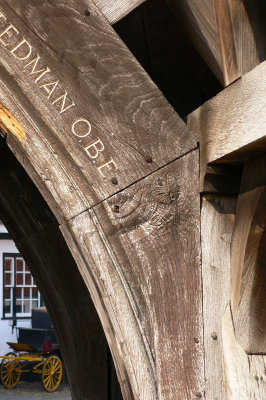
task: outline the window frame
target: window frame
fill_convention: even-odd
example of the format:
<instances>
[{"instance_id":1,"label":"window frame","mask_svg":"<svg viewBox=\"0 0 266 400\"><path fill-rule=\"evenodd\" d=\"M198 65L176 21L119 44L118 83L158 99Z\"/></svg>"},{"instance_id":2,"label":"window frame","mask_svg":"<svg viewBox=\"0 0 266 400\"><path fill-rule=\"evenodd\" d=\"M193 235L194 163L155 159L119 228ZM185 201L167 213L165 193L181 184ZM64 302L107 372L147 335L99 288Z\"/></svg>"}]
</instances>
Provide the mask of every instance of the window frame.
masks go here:
<instances>
[{"instance_id":1,"label":"window frame","mask_svg":"<svg viewBox=\"0 0 266 400\"><path fill-rule=\"evenodd\" d=\"M41 294L32 275L30 270L26 271L26 263L24 259L20 253L3 253L2 262L3 268L3 272L2 276L3 280L3 294L2 298L3 302L2 309L2 319L7 319L11 320L18 319L31 319L32 302L37 300L37 307L40 307L42 304L42 299ZM24 294L24 290L28 288L29 290L29 297L25 299L29 302L30 308L30 312L16 312L16 302L17 298L16 291L20 287L23 294L21 297L21 306L23 306L25 301ZM6 277L5 262L8 258L12 258L11 269L11 281L7 287L5 277ZM5 291L6 288L11 288L11 295L10 299L11 303L11 313L7 313L5 310L5 298L6 300ZM22 284L17 284L17 259L22 259L23 261L22 271L20 272L22 276ZM32 291L33 287L37 289L37 298L32 298ZM26 284L26 275L30 273L31 280L31 284Z\"/></svg>"}]
</instances>

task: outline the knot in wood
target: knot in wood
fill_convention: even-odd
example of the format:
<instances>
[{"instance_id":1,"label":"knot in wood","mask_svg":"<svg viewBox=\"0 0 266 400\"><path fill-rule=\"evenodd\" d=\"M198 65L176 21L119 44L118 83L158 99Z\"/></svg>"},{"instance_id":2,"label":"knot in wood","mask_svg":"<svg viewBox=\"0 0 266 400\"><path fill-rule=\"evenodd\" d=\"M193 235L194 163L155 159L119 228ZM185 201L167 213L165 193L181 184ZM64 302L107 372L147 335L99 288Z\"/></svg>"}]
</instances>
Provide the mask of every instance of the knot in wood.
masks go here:
<instances>
[{"instance_id":1,"label":"knot in wood","mask_svg":"<svg viewBox=\"0 0 266 400\"><path fill-rule=\"evenodd\" d=\"M119 213L119 205L114 205L113 207L113 211L116 213Z\"/></svg>"},{"instance_id":2,"label":"knot in wood","mask_svg":"<svg viewBox=\"0 0 266 400\"><path fill-rule=\"evenodd\" d=\"M118 212L116 206L119 206L119 218L111 218L113 232L118 229L121 234L135 229L142 226L145 231L153 232L159 229L165 229L174 218L179 218L176 205L171 204L178 199L181 192L175 176L163 174L159 177L157 177L148 183L149 184L141 182L136 188L132 188L116 195L109 200L109 205L113 212Z\"/></svg>"},{"instance_id":3,"label":"knot in wood","mask_svg":"<svg viewBox=\"0 0 266 400\"><path fill-rule=\"evenodd\" d=\"M167 180L163 181L162 178L159 178L151 192L151 199L157 203L167 205L169 205L177 199L179 195L179 189L178 185L174 182Z\"/></svg>"}]
</instances>

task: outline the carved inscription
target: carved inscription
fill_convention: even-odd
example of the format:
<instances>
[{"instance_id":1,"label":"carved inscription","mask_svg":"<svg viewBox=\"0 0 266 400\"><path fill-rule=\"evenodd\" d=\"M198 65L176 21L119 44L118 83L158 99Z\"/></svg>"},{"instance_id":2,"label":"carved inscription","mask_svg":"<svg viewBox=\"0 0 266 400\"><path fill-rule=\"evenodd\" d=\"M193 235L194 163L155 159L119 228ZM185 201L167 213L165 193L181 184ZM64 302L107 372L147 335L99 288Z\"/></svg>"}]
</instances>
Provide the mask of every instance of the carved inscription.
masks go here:
<instances>
[{"instance_id":1,"label":"carved inscription","mask_svg":"<svg viewBox=\"0 0 266 400\"><path fill-rule=\"evenodd\" d=\"M23 70L29 75L40 90L44 92L47 97L47 101L55 108L59 115L65 114L75 110L77 115L72 121L69 128L71 134L80 139L79 142L88 157L95 165L99 174L104 178L107 171L117 170L118 166L112 157L101 163L97 163L99 155L104 155L105 143L99 138L92 140L91 136L92 132L92 126L89 120L78 115L78 111L75 104L71 99L61 83L59 79L54 79L54 75L49 67L44 64L39 54L37 54L30 42L23 37L17 28L8 21L6 16L0 10L0 24L4 26L0 29L0 45L14 57L14 61L21 63Z\"/></svg>"}]
</instances>

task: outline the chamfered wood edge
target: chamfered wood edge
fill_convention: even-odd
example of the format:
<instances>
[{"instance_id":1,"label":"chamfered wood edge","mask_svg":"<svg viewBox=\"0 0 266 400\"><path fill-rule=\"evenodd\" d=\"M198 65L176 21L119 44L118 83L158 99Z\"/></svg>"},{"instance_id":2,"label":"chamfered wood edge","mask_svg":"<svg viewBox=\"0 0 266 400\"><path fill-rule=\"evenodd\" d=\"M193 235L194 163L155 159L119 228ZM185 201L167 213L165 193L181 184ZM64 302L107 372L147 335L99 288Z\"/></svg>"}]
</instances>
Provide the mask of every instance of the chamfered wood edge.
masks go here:
<instances>
[{"instance_id":1,"label":"chamfered wood edge","mask_svg":"<svg viewBox=\"0 0 266 400\"><path fill-rule=\"evenodd\" d=\"M108 339L118 355L114 355L118 372L123 366L121 355L121 351L126 361L127 371L138 364L132 360L136 357L142 364L141 371L136 369L128 375L131 381L132 391L136 393L132 379L132 375L136 377L138 383L142 382L141 396L146 399L145 395L157 389L152 382L152 375L160 373L155 370L149 378L149 369L153 370L155 361L160 364L160 355L156 353L156 361L150 347L148 335L141 327L141 315L137 305L132 280L124 277L125 261L121 255L125 250L118 251L121 238L126 236L127 230L130 237L136 229L136 234L143 229L133 224L131 228L121 222L121 227L117 230L114 221L108 217L103 220L100 216L103 211L103 202L115 219L119 216L113 203L116 197L126 196L130 203L137 204L137 218L140 219L140 224L147 224L139 206L137 200L139 188L136 193L136 201L134 195L126 195L130 192L134 193L138 187L145 188L146 183L154 181L156 174L159 184L160 192L156 193L155 188L151 187L151 193L152 197L147 203L146 209L150 203L153 211L152 199L155 203L159 202L161 208L167 213L167 208L175 207L174 203L176 198L174 188L171 189L170 182L166 184L166 189L162 186L164 170L172 170L173 164L182 164L182 160L198 159L197 154L190 153L173 162L150 176L136 183L119 194L115 195L89 210L73 218L60 227L64 235L72 243L71 248L72 253L80 267L81 273L94 297L95 286L101 285L96 290L97 294L105 294L101 300L108 312L115 337ZM188 383L183 388L184 393L197 393L204 388L200 361L195 367ZM199 321L201 317L195 312L194 334L190 332L187 345L192 345L192 349L200 359L200 345L193 341L193 335L196 335L201 344L201 337ZM156 236L168 229L169 225L173 224L167 215L162 214L162 222L164 226L160 227L158 219L154 215L153 240L156 244ZM194 283L188 284L188 295L194 298L193 303L195 308L195 302L199 295L198 278ZM161 390L168 390L172 397L174 385L171 384L168 389L163 385ZM134 213L130 212L129 217L134 219ZM175 375L174 370L170 369L169 374ZM167 189L171 191L167 195L163 191ZM159 302L165 297L162 292ZM193 229L197 231L196 225L192 223ZM133 342L134 353L130 351ZM186 207L183 199L181 207ZM177 170L181 180L182 173ZM100 316L104 324L104 315ZM154 315L154 322L159 323ZM122 351L121 342L125 344ZM195 295L192 289L195 284ZM105 289L101 287L105 281ZM154 393L151 398L157 398ZM143 194L143 201L147 200ZM198 208L199 206L199 193L198 195ZM171 255L173 250L170 245ZM117 234L117 240L113 243ZM199 272L195 270L197 277ZM118 235L121 229L121 236ZM186 214L181 217L185 218ZM187 354L186 358L190 359Z\"/></svg>"},{"instance_id":2,"label":"chamfered wood edge","mask_svg":"<svg viewBox=\"0 0 266 400\"><path fill-rule=\"evenodd\" d=\"M205 379L206 379L205 396L206 400L225 400L225 380L224 361L222 337L222 317L224 313L230 297L230 245L234 222L235 206L237 198L236 195L231 196L223 194L213 194L202 195L201 216L201 240L202 262L203 305L204 335Z\"/></svg>"},{"instance_id":3,"label":"chamfered wood edge","mask_svg":"<svg viewBox=\"0 0 266 400\"><path fill-rule=\"evenodd\" d=\"M114 24L124 17L129 13L146 1L147 0L93 0L96 5L112 26ZM89 12L89 7L88 10Z\"/></svg>"},{"instance_id":4,"label":"chamfered wood edge","mask_svg":"<svg viewBox=\"0 0 266 400\"><path fill-rule=\"evenodd\" d=\"M31 158L35 157L34 164L35 162L35 168L39 168L41 163L38 157L38 153L42 155L45 143L49 146L50 138L52 143L50 147L51 152L50 153L53 158L57 154L57 161L61 161L61 168L66 170L68 166L71 167L70 158L75 158L75 161L78 165L78 170L83 172L81 179L80 178L77 186L73 179L72 182L72 189L70 184L69 187L69 192L74 188L74 196L79 193L83 198L75 202L69 202L75 209L72 213L69 209L69 216L77 214L77 211L81 213L84 206L84 204L94 204L102 200L100 198L105 198L122 189L133 182L141 178L141 175L146 176L155 169L162 166L181 155L190 149L194 148L196 144L192 136L191 132L187 129L185 125L170 106L167 103L163 97L151 82L149 78L144 73L137 64L124 46L123 49L123 54L129 57L129 64L131 65L141 73L141 80L144 79L145 86L144 84L143 90L148 87L156 92L157 96L149 92L149 98L151 95L151 100L137 102L137 104L153 104L153 102L159 100L160 105L152 107L153 111L152 116L155 112L156 120L160 122L159 135L155 133L156 139L161 138L158 140L153 140L154 134L157 130L152 128L147 130L147 135L145 134L143 138L138 126L134 128L134 125L131 120L127 127L126 126L130 119L128 115L124 118L122 116L122 123L118 125L116 131L126 132L130 126L133 126L133 130L132 135L129 133L130 138L129 143L124 137L118 138L118 142L112 143L115 138L109 143L112 149L126 146L128 151L122 152L128 156L123 158L123 162L120 169L120 176L116 177L111 176L107 178L111 178L102 182L98 175L94 177L93 171L91 171L88 159L84 159L85 152L80 152L74 142L70 150L70 144L74 141L75 137L68 138L65 133L63 127L66 128L64 124L62 125L61 132L58 131L58 127L62 121L60 119L57 124L53 123L58 120L54 114L50 117L52 112L51 108L47 107L47 101L44 105L43 96L41 98L41 94L37 93L36 88L30 92L26 92L33 82L31 80L28 85L26 82L29 77L25 78L23 74L22 80L19 80L19 84L28 97L32 96L29 100L34 104L31 108L35 114L41 115L41 118L45 119L45 127L47 124L46 136L49 137L49 141L43 138L42 142L42 152L40 152L41 148L37 149L38 145L41 144L38 139L32 138L28 136L28 141L32 140L36 146L34 151L31 150ZM94 21L100 29L102 23L104 27L103 29L108 31L109 36L115 43L120 41L114 34L114 39L112 29L106 24L99 11L97 11L94 6ZM92 28L87 23L83 23L84 16L81 15L80 10L80 2L77 8L74 1L70 3L69 10L72 19L73 15L82 21L82 27L84 24L87 30ZM30 24L30 17L28 21L29 15L23 14L23 7L18 6L12 1L4 3L11 3L19 15L20 12L20 22L8 6L5 10L12 15L17 23L21 23L21 19L25 16L26 23ZM36 38L36 46L45 50L46 46L42 43L40 43L40 38L41 34L36 27L36 26L29 31L29 28L23 24L18 26L23 30L24 29L32 36L32 32L35 28L34 42ZM60 137L68 149L68 154L61 155L60 147L62 151L62 146L49 135L47 136L47 132L51 131ZM81 195L80 185L86 186L92 190L87 191L87 198ZM17 88L14 87L9 90L9 97L14 98L14 92L17 93ZM143 148L146 144L146 152L153 150L151 155L148 154L147 162L145 158L145 154L143 154ZM20 73L21 68L17 69L14 73L15 78L18 82L18 76ZM117 113L121 115L121 106L117 111L117 106L113 114ZM16 107L13 104L8 107L16 115L17 113L12 109ZM146 110L147 121L151 121L150 114ZM60 186L57 182L53 189L61 190ZM29 14L32 9L35 10L38 17L38 9L36 12L36 7L29 7ZM55 56L54 52L49 48L49 54ZM141 113L137 105L137 114L140 115ZM50 12L55 11L51 7L47 9ZM5 59L5 69L8 65L8 61ZM96 197L94 191L99 191L97 201L97 194ZM61 7L59 13L66 11ZM143 123L144 118L140 116L139 119ZM165 148L165 143L169 143L171 145ZM71 174L74 173L75 167L72 163L73 168ZM25 118L28 120L25 122L29 124L30 118ZM34 108L38 109L38 113L34 112ZM119 121L110 120L115 124ZM112 183L112 178L116 178L114 183ZM67 159L67 163L63 163L65 158ZM126 173L127 169L130 169L130 173ZM159 117L160 112L162 112L161 118L157 118ZM31 99L35 96L35 102ZM72 55L76 56L75 50ZM9 67L8 71L13 74ZM38 127L38 120L35 125ZM71 129L71 125L66 127ZM90 172L86 174L86 169ZM52 184L50 184L50 189L52 188ZM38 134L41 135L40 129ZM81 33L78 28L77 29L79 33ZM69 68L69 62L65 62L67 63ZM17 103L21 103L20 99ZM158 159L156 162L156 154ZM87 181L84 179L86 175ZM123 89L124 91L124 85L122 85ZM55 20L51 23L54 24ZM94 38L97 42L98 39ZM8 101L12 101L9 98ZM42 103L41 107L39 103ZM125 128L123 130L121 126ZM27 140L25 142L27 146ZM140 173L142 170L143 174ZM32 143L29 147L33 145ZM23 81L24 87L22 84ZM165 104L166 110L164 107ZM167 123L165 120L166 117ZM35 93L33 97L33 93ZM47 178L46 182L48 182Z\"/></svg>"},{"instance_id":5,"label":"chamfered wood edge","mask_svg":"<svg viewBox=\"0 0 266 400\"><path fill-rule=\"evenodd\" d=\"M53 134L50 127L46 125L45 121L37 110L35 110L31 103L11 77L5 72L3 76L7 78L5 87L0 88L1 97L8 108L2 106L0 116L2 123L2 134L6 139L8 145L12 151L26 169L31 177L39 188L57 217L59 221L71 219L72 217L97 204L109 197L109 195L104 196L100 200L88 186L82 172L77 170L77 168L69 168L71 165L69 156L63 148L55 150L54 144L48 142L54 142L52 138ZM27 156L24 150L25 140L25 135L30 135L31 131L39 132L40 139L43 133L45 138L40 140L41 156L45 147L52 160L49 164L49 168L53 166L55 173L48 179L45 178L46 174L41 169L40 157L36 159L37 144L39 139L34 139L34 148L29 153L30 157ZM69 206L61 211L57 204L61 204L62 208L66 198L60 194L60 182L64 177L69 184L70 190L67 195L74 198L68 203L74 205L74 209L70 211ZM114 194L134 184L135 180L123 188L114 186ZM59 171L62 178L56 179L54 185L50 185L50 179L55 177ZM176 158L177 159L196 149L192 148ZM144 179L151 174L149 172L139 179ZM70 181L67 177L67 168L71 176ZM154 172L158 171L165 166L155 168ZM58 153L62 157L62 161L58 157ZM33 163L30 158L34 155ZM48 191L52 193L52 196L48 195ZM55 151L56 157L52 156ZM7 115L7 120L3 117Z\"/></svg>"},{"instance_id":6,"label":"chamfered wood edge","mask_svg":"<svg viewBox=\"0 0 266 400\"><path fill-rule=\"evenodd\" d=\"M236 340L235 335L230 304L228 304L222 318L222 336L224 359L225 383L225 391L227 400L243 399L246 398L250 400L264 400L266 392L265 382L266 378L265 371L265 367L266 357L262 355L247 355L243 349Z\"/></svg>"},{"instance_id":7,"label":"chamfered wood edge","mask_svg":"<svg viewBox=\"0 0 266 400\"><path fill-rule=\"evenodd\" d=\"M223 73L223 82L224 86L227 86L237 79L240 75L239 66L238 68L237 58L234 40L233 29L234 29L232 24L230 8L228 1L214 0L214 8L216 12L216 16L217 32L219 38L221 58Z\"/></svg>"},{"instance_id":8,"label":"chamfered wood edge","mask_svg":"<svg viewBox=\"0 0 266 400\"><path fill-rule=\"evenodd\" d=\"M0 138L0 161L1 165L0 172L1 187L0 196L0 214L16 245L28 265L41 292L52 319L68 371L72 391L73 399L79 400L83 399L82 393L86 393L88 397L96 393L104 400L107 389L105 362L103 359L106 355L106 342L98 317L83 279L60 232L57 221L36 187L5 143ZM89 376L79 373L86 370Z\"/></svg>"},{"instance_id":9,"label":"chamfered wood edge","mask_svg":"<svg viewBox=\"0 0 266 400\"><path fill-rule=\"evenodd\" d=\"M264 400L265 396L265 365L266 357L262 355L247 355L236 339L231 312L230 301L230 249L235 217L235 208L238 197L219 194L209 194L203 196L201 220L202 263L203 285L203 308L204 330L205 366L206 385L205 392L205 400L233 400L237 399Z\"/></svg>"},{"instance_id":10,"label":"chamfered wood edge","mask_svg":"<svg viewBox=\"0 0 266 400\"><path fill-rule=\"evenodd\" d=\"M266 99L265 95L266 81L266 62L263 62L225 89L216 96L191 113L187 118L187 123L189 128L200 143L200 185L201 191L204 191L204 181L208 165L231 164L242 164L252 155L257 155L266 151L266 137L265 133L266 121L265 115Z\"/></svg>"},{"instance_id":11,"label":"chamfered wood edge","mask_svg":"<svg viewBox=\"0 0 266 400\"><path fill-rule=\"evenodd\" d=\"M247 354L266 354L266 335L265 322L266 318L265 299L266 275L265 268L265 256L266 252L265 235L266 219L265 215L266 193L266 154L251 159L246 163L244 167L239 195L236 210L236 216L234 229L231 246L231 304L236 338Z\"/></svg>"}]
</instances>

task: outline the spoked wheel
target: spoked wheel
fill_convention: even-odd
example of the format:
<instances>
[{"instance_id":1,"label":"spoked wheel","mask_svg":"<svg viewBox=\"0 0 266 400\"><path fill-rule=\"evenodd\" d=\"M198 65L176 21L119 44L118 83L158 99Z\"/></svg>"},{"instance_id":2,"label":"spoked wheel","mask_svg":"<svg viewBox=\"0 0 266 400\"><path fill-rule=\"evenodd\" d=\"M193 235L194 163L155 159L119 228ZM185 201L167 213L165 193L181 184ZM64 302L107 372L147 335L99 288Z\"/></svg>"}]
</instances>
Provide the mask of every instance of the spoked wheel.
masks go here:
<instances>
[{"instance_id":1,"label":"spoked wheel","mask_svg":"<svg viewBox=\"0 0 266 400\"><path fill-rule=\"evenodd\" d=\"M3 359L2 363L1 364L1 379L4 386L9 389L16 387L20 379L21 373L20 366L20 362L19 360L9 359ZM15 353L11 352L6 354L6 356L10 356L15 357L16 355Z\"/></svg>"},{"instance_id":2,"label":"spoked wheel","mask_svg":"<svg viewBox=\"0 0 266 400\"><path fill-rule=\"evenodd\" d=\"M43 386L46 391L51 392L55 391L61 383L63 368L62 362L58 356L54 355L48 357L43 365L42 372L42 380Z\"/></svg>"}]
</instances>

